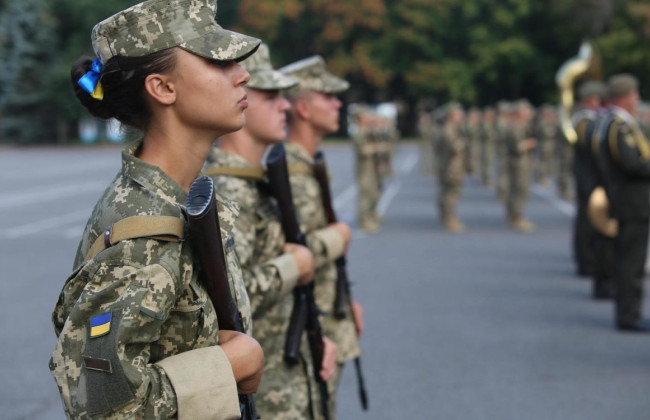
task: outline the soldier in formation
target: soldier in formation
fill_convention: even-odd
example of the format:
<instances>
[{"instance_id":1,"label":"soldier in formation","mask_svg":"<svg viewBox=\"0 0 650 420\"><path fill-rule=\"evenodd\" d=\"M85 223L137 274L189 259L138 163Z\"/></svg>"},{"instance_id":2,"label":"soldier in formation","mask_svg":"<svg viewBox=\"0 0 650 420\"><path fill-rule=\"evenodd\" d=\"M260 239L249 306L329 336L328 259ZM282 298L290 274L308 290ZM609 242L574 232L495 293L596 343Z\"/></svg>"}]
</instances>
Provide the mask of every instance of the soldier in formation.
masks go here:
<instances>
[{"instance_id":1,"label":"soldier in formation","mask_svg":"<svg viewBox=\"0 0 650 420\"><path fill-rule=\"evenodd\" d=\"M264 173L261 165L263 156L268 146L285 140L287 133L286 113L290 108L290 104L281 91L295 86L298 81L272 69L268 48L263 43L257 52L241 64L251 75L246 89L249 105L246 114L246 124L243 129L221 137L209 156L204 173L214 178L216 187L228 199L236 203L241 210L235 226L234 242L239 257L247 292L250 298L254 324L253 337L259 341L265 353L264 374L256 398L258 412L265 418L302 419L321 418L318 390L311 357L302 357L297 366L290 366L284 360L284 346L294 302L292 291L294 287L309 284L314 279L314 257L308 248L297 244L286 243L281 224L277 204L263 183ZM336 345L325 337L325 357L319 369L323 380L329 380L335 369ZM302 355L309 355L309 345L303 333L300 347Z\"/></svg>"},{"instance_id":2,"label":"soldier in formation","mask_svg":"<svg viewBox=\"0 0 650 420\"><path fill-rule=\"evenodd\" d=\"M143 132L141 138L122 153L122 168L98 201L84 231L74 263L74 271L65 283L52 317L58 340L49 365L58 386L68 418L122 418L237 419L241 416L238 395L256 393L261 376L263 355L260 345L246 333L222 330L209 294L199 279L198 261L190 241L183 241L184 208L191 182L198 176L216 138L241 128L244 123L244 87L250 76L237 62L255 52L260 40L225 30L215 23L216 1L202 0L190 14L184 1L172 0L151 0L122 11L94 26L91 39L98 58L81 57L72 67L71 74L76 96L94 117L114 118ZM238 210L217 195L229 280L247 332L252 330L250 306L236 252L230 241Z\"/></svg>"},{"instance_id":3,"label":"soldier in formation","mask_svg":"<svg viewBox=\"0 0 650 420\"><path fill-rule=\"evenodd\" d=\"M480 175L483 186L490 188L493 187L495 154L495 146L497 135L495 121L496 123L496 114L494 108L488 107L484 109L480 126L481 137L480 138Z\"/></svg>"},{"instance_id":4,"label":"soldier in formation","mask_svg":"<svg viewBox=\"0 0 650 420\"><path fill-rule=\"evenodd\" d=\"M356 105L356 130L353 140L356 158L356 167L357 183L359 190L358 214L361 227L368 232L377 232L380 227L380 218L377 208L381 195L383 179L391 173L390 165L392 161L390 157L393 146L393 138L397 135L394 129L388 127L385 120L379 117L367 105Z\"/></svg>"},{"instance_id":5,"label":"soldier in formation","mask_svg":"<svg viewBox=\"0 0 650 420\"><path fill-rule=\"evenodd\" d=\"M466 140L462 137L461 124L465 115L460 104L453 102L446 105L438 114L439 126L435 143L436 162L438 185L438 205L440 221L446 230L453 233L459 233L464 230L464 226L457 216L456 211L465 172L465 156Z\"/></svg>"},{"instance_id":6,"label":"soldier in formation","mask_svg":"<svg viewBox=\"0 0 650 420\"><path fill-rule=\"evenodd\" d=\"M341 318L336 317L334 307L338 274L335 261L347 252L352 233L348 225L342 222L329 223L326 216L321 188L314 175L314 157L320 146L324 135L338 132L341 101L335 96L349 89L349 83L328 72L322 57L314 56L283 67L280 72L297 80L299 85L290 91L292 108L289 112L289 135L286 147L292 194L301 229L306 236L307 245L314 255L315 265L314 292L318 307L323 311L322 322L323 332L334 341L338 350L333 377L328 383L330 390L330 420L336 417L336 393L344 364L349 360L359 357L361 351L358 340L363 328L362 307L353 300L345 307L345 316Z\"/></svg>"},{"instance_id":7,"label":"soldier in formation","mask_svg":"<svg viewBox=\"0 0 650 420\"><path fill-rule=\"evenodd\" d=\"M506 213L509 224L518 231L527 232L534 230L534 225L524 217L524 207L528 197L531 164L530 157L531 151L536 147L537 142L532 136L533 129L531 123L534 116L533 108L527 100L520 100L514 106L515 114L514 121L507 133L505 139L507 154L507 163L509 184L506 199Z\"/></svg>"},{"instance_id":8,"label":"soldier in formation","mask_svg":"<svg viewBox=\"0 0 650 420\"><path fill-rule=\"evenodd\" d=\"M610 77L607 86L608 111L598 125L603 182L609 202L610 214L617 222L618 230L614 243L615 317L615 325L620 330L638 332L650 331L650 325L641 318L641 307L643 292L643 281L647 252L650 211L650 143L642 131L637 120L639 101L638 82L636 78L627 74L620 74Z\"/></svg>"},{"instance_id":9,"label":"soldier in formation","mask_svg":"<svg viewBox=\"0 0 650 420\"><path fill-rule=\"evenodd\" d=\"M584 276L595 275L595 254L596 232L588 218L588 206L589 200L595 188L602 184L594 151L598 144L593 144L596 125L605 91L603 84L595 81L588 81L583 84L578 91L578 106L572 117L572 121L577 133L574 155L574 177L576 181L576 214L574 222L573 248L576 261L578 274ZM604 296L608 277L598 274L594 291L595 296Z\"/></svg>"},{"instance_id":10,"label":"soldier in formation","mask_svg":"<svg viewBox=\"0 0 650 420\"><path fill-rule=\"evenodd\" d=\"M553 176L554 150L561 137L557 113L554 107L548 104L544 104L540 109L537 124L537 137L539 142L538 151L537 177L537 182L541 185L545 186L549 184L549 179Z\"/></svg>"}]
</instances>

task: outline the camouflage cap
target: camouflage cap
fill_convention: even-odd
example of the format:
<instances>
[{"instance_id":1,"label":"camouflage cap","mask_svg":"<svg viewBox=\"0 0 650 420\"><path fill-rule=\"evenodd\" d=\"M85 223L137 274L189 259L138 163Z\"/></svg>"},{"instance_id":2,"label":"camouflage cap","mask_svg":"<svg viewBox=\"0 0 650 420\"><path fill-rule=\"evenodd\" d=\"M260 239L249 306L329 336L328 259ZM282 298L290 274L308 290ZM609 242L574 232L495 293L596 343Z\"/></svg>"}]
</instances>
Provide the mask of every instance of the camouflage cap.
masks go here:
<instances>
[{"instance_id":1,"label":"camouflage cap","mask_svg":"<svg viewBox=\"0 0 650 420\"><path fill-rule=\"evenodd\" d=\"M261 41L255 38L223 29L216 21L217 0L150 0L135 5L112 16L99 23L93 28L91 37L94 50L103 63L115 56L137 57L174 47L179 47L203 57L220 61L242 60L254 52Z\"/></svg>"},{"instance_id":2,"label":"camouflage cap","mask_svg":"<svg viewBox=\"0 0 650 420\"><path fill-rule=\"evenodd\" d=\"M611 99L620 97L628 94L638 89L639 84L637 78L630 74L622 73L611 76L607 84L607 97Z\"/></svg>"},{"instance_id":3,"label":"camouflage cap","mask_svg":"<svg viewBox=\"0 0 650 420\"><path fill-rule=\"evenodd\" d=\"M347 90L350 86L348 82L335 76L327 71L325 66L325 62L321 56L313 56L312 57L301 60L281 68L279 71L298 80L300 89L303 90L309 90L329 94L337 94Z\"/></svg>"},{"instance_id":4,"label":"camouflage cap","mask_svg":"<svg viewBox=\"0 0 650 420\"><path fill-rule=\"evenodd\" d=\"M262 43L256 52L240 63L250 73L250 80L247 84L247 87L262 90L280 90L290 88L297 85L298 81L292 77L286 75L272 68L268 46Z\"/></svg>"},{"instance_id":5,"label":"camouflage cap","mask_svg":"<svg viewBox=\"0 0 650 420\"><path fill-rule=\"evenodd\" d=\"M602 98L606 95L606 88L603 83L598 81L591 80L583 83L578 89L578 99L581 100L595 96Z\"/></svg>"}]
</instances>

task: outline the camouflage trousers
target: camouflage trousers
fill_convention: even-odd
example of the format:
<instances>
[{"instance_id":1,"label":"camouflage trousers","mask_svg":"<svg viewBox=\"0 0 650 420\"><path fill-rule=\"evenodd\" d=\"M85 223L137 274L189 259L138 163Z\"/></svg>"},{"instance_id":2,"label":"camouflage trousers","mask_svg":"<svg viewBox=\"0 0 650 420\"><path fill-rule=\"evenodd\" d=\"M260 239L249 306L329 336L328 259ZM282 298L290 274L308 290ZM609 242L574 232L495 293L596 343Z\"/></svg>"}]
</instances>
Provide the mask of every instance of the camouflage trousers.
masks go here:
<instances>
[{"instance_id":1,"label":"camouflage trousers","mask_svg":"<svg viewBox=\"0 0 650 420\"><path fill-rule=\"evenodd\" d=\"M498 159L497 168L497 186L496 190L497 196L500 200L505 202L508 193L509 187L509 176L508 167L507 156L500 155Z\"/></svg>"},{"instance_id":2,"label":"camouflage trousers","mask_svg":"<svg viewBox=\"0 0 650 420\"><path fill-rule=\"evenodd\" d=\"M379 224L379 217L377 213L377 207L381 194L380 178L375 169L374 162L370 159L363 158L358 161L357 176L359 199L358 213L360 224L363 226L369 224Z\"/></svg>"},{"instance_id":3,"label":"camouflage trousers","mask_svg":"<svg viewBox=\"0 0 650 420\"><path fill-rule=\"evenodd\" d=\"M480 166L481 170L480 174L482 183L485 186L491 186L492 182L494 167L494 150L493 146L485 143L483 143L482 152L480 158L481 162Z\"/></svg>"},{"instance_id":4,"label":"camouflage trousers","mask_svg":"<svg viewBox=\"0 0 650 420\"><path fill-rule=\"evenodd\" d=\"M572 171L573 157L573 147L565 140L561 147L560 156L558 163L558 190L561 197L567 199L571 198L572 192L572 185L574 184Z\"/></svg>"},{"instance_id":5,"label":"camouflage trousers","mask_svg":"<svg viewBox=\"0 0 650 420\"><path fill-rule=\"evenodd\" d=\"M522 219L524 214L524 207L528 198L530 175L530 166L528 157L520 157L518 158L512 158L508 164L509 186L506 201L506 208L508 220L512 221Z\"/></svg>"},{"instance_id":6,"label":"camouflage trousers","mask_svg":"<svg viewBox=\"0 0 650 420\"><path fill-rule=\"evenodd\" d=\"M536 173L536 177L537 181L541 184L546 184L551 177L553 173L553 149L552 145L544 144L540 151L540 155L539 162Z\"/></svg>"},{"instance_id":7,"label":"camouflage trousers","mask_svg":"<svg viewBox=\"0 0 650 420\"><path fill-rule=\"evenodd\" d=\"M438 182L438 200L439 216L442 223L445 223L451 219L456 218L456 211L460 195L461 183L459 182Z\"/></svg>"}]
</instances>

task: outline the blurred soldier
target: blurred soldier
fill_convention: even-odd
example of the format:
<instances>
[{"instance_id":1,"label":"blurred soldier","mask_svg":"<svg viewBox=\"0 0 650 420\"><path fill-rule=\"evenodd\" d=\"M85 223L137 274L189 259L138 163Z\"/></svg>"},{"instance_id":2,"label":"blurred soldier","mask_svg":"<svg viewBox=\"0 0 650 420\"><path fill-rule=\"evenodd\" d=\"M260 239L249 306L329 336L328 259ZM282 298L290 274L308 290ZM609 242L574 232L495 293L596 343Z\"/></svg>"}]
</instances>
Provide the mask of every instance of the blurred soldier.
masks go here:
<instances>
[{"instance_id":1,"label":"blurred soldier","mask_svg":"<svg viewBox=\"0 0 650 420\"><path fill-rule=\"evenodd\" d=\"M460 234L465 228L456 215L456 209L465 172L464 161L464 153L466 142L461 135L461 126L464 116L461 104L452 101L444 107L443 119L436 146L438 177L438 194L439 216L442 224L447 231Z\"/></svg>"},{"instance_id":2,"label":"blurred soldier","mask_svg":"<svg viewBox=\"0 0 650 420\"><path fill-rule=\"evenodd\" d=\"M484 110L481 125L481 145L480 156L481 180L483 185L487 187L491 187L492 183L494 168L495 145L497 134L495 123L495 112L493 108L489 107Z\"/></svg>"},{"instance_id":3,"label":"blurred soldier","mask_svg":"<svg viewBox=\"0 0 650 420\"><path fill-rule=\"evenodd\" d=\"M327 383L330 387L330 418L335 418L336 410L336 393L344 363L358 357L361 351L355 326L355 319L360 327L360 335L363 327L362 308L358 303L354 302L346 307L346 316L342 319L337 319L333 310L336 293L337 273L335 260L344 254L348 248L351 236L351 231L347 224L340 222L328 224L323 205L320 186L313 173L314 156L321 144L323 136L338 131L341 102L336 96L349 88L349 83L328 72L322 57L314 56L283 67L280 71L299 80L299 87L291 91L292 108L289 114L289 141L287 145L287 161L290 166L290 177L293 197L301 228L306 235L307 243L315 258L316 270L314 283L316 303L323 312L322 321L323 332L335 342L338 349L337 366L333 378Z\"/></svg>"},{"instance_id":4,"label":"blurred soldier","mask_svg":"<svg viewBox=\"0 0 650 420\"><path fill-rule=\"evenodd\" d=\"M643 291L643 280L648 241L650 209L650 144L642 132L634 116L637 114L639 101L638 82L635 77L627 74L621 74L610 77L607 87L607 94L610 105L609 111L602 126L601 147L603 155L603 171L611 215L618 221L618 235L615 242L616 325L618 329L628 331L650 331L650 325L641 319L641 307Z\"/></svg>"},{"instance_id":5,"label":"blurred soldier","mask_svg":"<svg viewBox=\"0 0 650 420\"><path fill-rule=\"evenodd\" d=\"M578 91L578 106L572 118L573 125L576 129L578 137L575 145L574 160L574 175L576 183L576 205L577 209L574 224L573 246L578 275L592 275L594 271L594 239L595 232L587 215L587 207L589 199L595 188L600 184L596 157L593 153L592 141L598 117L598 111L602 105L602 98L604 94L604 87L602 83L594 81L588 81L581 85Z\"/></svg>"},{"instance_id":6,"label":"blurred soldier","mask_svg":"<svg viewBox=\"0 0 650 420\"><path fill-rule=\"evenodd\" d=\"M556 139L556 145L555 149L556 157L558 163L557 168L557 181L558 193L560 197L566 200L570 200L573 196L571 186L574 184L572 178L573 174L574 148L560 131Z\"/></svg>"},{"instance_id":7,"label":"blurred soldier","mask_svg":"<svg viewBox=\"0 0 650 420\"><path fill-rule=\"evenodd\" d=\"M481 174L480 161L480 146L481 124L481 112L473 106L468 112L465 119L464 130L463 135L467 142L467 146L465 150L466 164L467 173L472 174Z\"/></svg>"},{"instance_id":8,"label":"blurred soldier","mask_svg":"<svg viewBox=\"0 0 650 420\"><path fill-rule=\"evenodd\" d=\"M505 101L498 102L498 114L496 124L497 135L496 140L497 166L497 187L496 189L497 197L501 202L505 203L507 192L509 187L508 170L508 161L507 138L511 125L513 112L512 111L512 104Z\"/></svg>"},{"instance_id":9,"label":"blurred soldier","mask_svg":"<svg viewBox=\"0 0 650 420\"><path fill-rule=\"evenodd\" d=\"M531 122L534 116L534 110L527 100L519 100L514 106L515 120L506 137L506 141L508 156L508 177L510 181L506 201L507 220L513 228L522 232L530 232L534 230L534 225L524 218L524 207L528 196L530 172L530 153L536 146L536 141L531 135L532 131Z\"/></svg>"},{"instance_id":10,"label":"blurred soldier","mask_svg":"<svg viewBox=\"0 0 650 420\"><path fill-rule=\"evenodd\" d=\"M267 146L284 141L286 134L286 112L291 106L280 90L297 85L297 81L274 70L271 65L268 48L263 44L254 55L241 63L251 76L247 89L248 103L245 128L219 138L219 148L212 148L204 173L214 178L216 187L230 200L238 204L240 209L234 231L235 247L239 256L245 283L251 302L255 327L253 335L260 343L265 352L264 373L256 398L258 411L263 418L308 419L313 418L312 409L318 411L319 398L306 335L302 336L301 351L304 356L298 366L288 366L283 359L283 350L294 302L292 291L296 285L303 285L312 281L314 272L314 259L307 247L286 243L279 218L277 205L262 185L263 171L260 165ZM333 373L335 366L334 344L326 338L325 345L330 353L329 367L323 362L322 370L326 379Z\"/></svg>"},{"instance_id":11,"label":"blurred soldier","mask_svg":"<svg viewBox=\"0 0 650 420\"><path fill-rule=\"evenodd\" d=\"M650 138L650 104L645 103L640 105L639 110L639 122L641 126L642 132L643 130L645 136Z\"/></svg>"},{"instance_id":12,"label":"blurred soldier","mask_svg":"<svg viewBox=\"0 0 650 420\"><path fill-rule=\"evenodd\" d=\"M380 224L380 219L377 211L377 207L381 194L381 181L380 174L378 170L376 132L373 126L373 115L367 108L361 108L357 116L357 124L358 128L353 140L356 157L356 171L358 190L358 212L359 222L363 230L370 232L375 232L379 230Z\"/></svg>"},{"instance_id":13,"label":"blurred soldier","mask_svg":"<svg viewBox=\"0 0 650 420\"><path fill-rule=\"evenodd\" d=\"M538 150L539 162L537 168L537 182L541 185L548 185L550 177L553 171L553 152L559 137L561 136L560 132L560 128L555 108L548 104L541 106L537 127L537 135L539 143Z\"/></svg>"},{"instance_id":14,"label":"blurred soldier","mask_svg":"<svg viewBox=\"0 0 650 420\"><path fill-rule=\"evenodd\" d=\"M420 169L423 174L430 175L433 173L433 142L432 140L434 132L432 118L430 113L425 111L420 111L418 118L418 134L420 141Z\"/></svg>"}]
</instances>

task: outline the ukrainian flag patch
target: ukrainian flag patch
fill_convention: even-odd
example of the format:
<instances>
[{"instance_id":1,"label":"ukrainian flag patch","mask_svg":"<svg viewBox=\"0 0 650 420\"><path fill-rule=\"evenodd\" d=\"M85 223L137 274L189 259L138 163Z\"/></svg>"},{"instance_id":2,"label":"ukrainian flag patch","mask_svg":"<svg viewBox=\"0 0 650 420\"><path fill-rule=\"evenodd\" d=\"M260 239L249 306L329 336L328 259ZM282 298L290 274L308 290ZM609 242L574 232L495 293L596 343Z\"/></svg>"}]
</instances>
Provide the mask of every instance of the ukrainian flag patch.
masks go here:
<instances>
[{"instance_id":1,"label":"ukrainian flag patch","mask_svg":"<svg viewBox=\"0 0 650 420\"><path fill-rule=\"evenodd\" d=\"M112 312L108 312L103 314L92 317L90 321L90 338L94 338L102 336L109 333L111 324Z\"/></svg>"}]
</instances>

